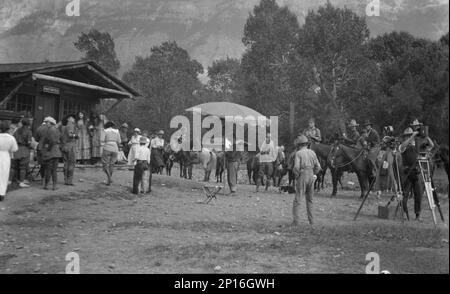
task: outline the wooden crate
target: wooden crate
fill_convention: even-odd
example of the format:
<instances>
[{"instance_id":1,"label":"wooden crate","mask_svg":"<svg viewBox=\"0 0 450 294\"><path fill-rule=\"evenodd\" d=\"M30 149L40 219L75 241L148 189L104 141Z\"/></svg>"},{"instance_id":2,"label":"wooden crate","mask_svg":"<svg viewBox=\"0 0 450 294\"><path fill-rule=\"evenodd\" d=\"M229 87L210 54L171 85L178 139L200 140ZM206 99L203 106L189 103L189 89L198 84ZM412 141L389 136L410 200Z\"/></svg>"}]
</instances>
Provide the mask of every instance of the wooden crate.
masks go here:
<instances>
[{"instance_id":1,"label":"wooden crate","mask_svg":"<svg viewBox=\"0 0 450 294\"><path fill-rule=\"evenodd\" d=\"M385 219L394 219L395 217L396 205L390 205L389 207L383 206L378 206L378 218Z\"/></svg>"}]
</instances>

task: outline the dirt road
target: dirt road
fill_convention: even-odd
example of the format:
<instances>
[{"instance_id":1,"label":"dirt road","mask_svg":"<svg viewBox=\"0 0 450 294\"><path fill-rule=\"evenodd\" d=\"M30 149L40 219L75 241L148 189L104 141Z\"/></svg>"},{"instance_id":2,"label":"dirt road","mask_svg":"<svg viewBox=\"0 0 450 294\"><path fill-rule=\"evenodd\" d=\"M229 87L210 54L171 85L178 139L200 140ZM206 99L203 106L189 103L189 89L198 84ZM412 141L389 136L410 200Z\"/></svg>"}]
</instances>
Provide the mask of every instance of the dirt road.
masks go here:
<instances>
[{"instance_id":1,"label":"dirt road","mask_svg":"<svg viewBox=\"0 0 450 294\"><path fill-rule=\"evenodd\" d=\"M365 258L367 253L376 252L380 255L381 269L386 269L393 273L449 273L448 197L441 200L447 224L440 223L436 230L424 198L423 222L377 219L377 201L370 199L357 221L352 220L360 203L357 191L340 192L339 198L329 199L330 190L319 193L314 200L314 214L318 224L311 228L307 223L305 210L302 226L296 228L290 227L293 195L279 193L275 188L256 194L253 186L241 185L236 196L220 195L208 205L199 203L205 199L198 182L179 179L175 170L172 177L155 176L153 191L150 195L136 196L129 192L132 178L130 171L118 171L115 175L116 180L111 188L101 183L104 179L100 171L91 170L77 171L76 187L61 186L56 192L42 191L37 183L33 188L16 190L8 194L6 202L0 203L0 273L65 273L67 252L79 253L81 273L212 273L218 265L221 273L364 273L367 262Z\"/></svg>"}]
</instances>

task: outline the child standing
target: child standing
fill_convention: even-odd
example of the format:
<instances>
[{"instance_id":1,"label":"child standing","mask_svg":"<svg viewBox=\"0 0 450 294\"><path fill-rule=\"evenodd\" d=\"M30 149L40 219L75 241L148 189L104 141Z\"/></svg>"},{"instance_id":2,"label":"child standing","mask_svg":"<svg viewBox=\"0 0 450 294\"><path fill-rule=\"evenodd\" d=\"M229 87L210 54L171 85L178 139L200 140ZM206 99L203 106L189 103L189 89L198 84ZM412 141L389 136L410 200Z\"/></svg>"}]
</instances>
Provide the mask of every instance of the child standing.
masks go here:
<instances>
[{"instance_id":1,"label":"child standing","mask_svg":"<svg viewBox=\"0 0 450 294\"><path fill-rule=\"evenodd\" d=\"M142 136L139 141L139 146L136 147L134 160L135 166L134 165L133 184L132 194L146 193L150 193L150 186L147 190L145 186L149 186L148 182L149 174L150 157L151 155L150 149L146 146L148 142L148 137Z\"/></svg>"}]
</instances>

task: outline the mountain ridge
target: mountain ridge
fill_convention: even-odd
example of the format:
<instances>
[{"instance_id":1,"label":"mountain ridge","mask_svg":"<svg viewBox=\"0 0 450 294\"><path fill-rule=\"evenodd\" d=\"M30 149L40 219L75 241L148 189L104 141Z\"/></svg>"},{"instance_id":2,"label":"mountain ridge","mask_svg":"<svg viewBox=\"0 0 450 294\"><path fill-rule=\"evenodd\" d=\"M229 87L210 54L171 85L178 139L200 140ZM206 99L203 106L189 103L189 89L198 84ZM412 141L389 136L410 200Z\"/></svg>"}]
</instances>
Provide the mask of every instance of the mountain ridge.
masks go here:
<instances>
[{"instance_id":1,"label":"mountain ridge","mask_svg":"<svg viewBox=\"0 0 450 294\"><path fill-rule=\"evenodd\" d=\"M241 41L244 27L248 15L259 0L168 0L81 0L81 14L78 18L65 16L65 5L70 1L52 0L2 0L0 7L0 62L30 62L48 60L54 61L79 59L82 55L72 45L81 31L88 31L91 27L111 33L116 43L116 50L122 65L121 74L132 66L136 55L147 56L151 47L168 40L175 40L206 68L216 59L228 57L240 57L245 48ZM368 17L367 20L372 36L395 30L407 31L416 36L435 40L448 31L448 0L381 0L381 11L379 17ZM297 0L278 0L280 6L288 6L298 17L301 25L308 11L326 3L326 0L315 1ZM335 0L329 2L340 7L346 6L360 14L364 14L368 1L348 0Z\"/></svg>"}]
</instances>

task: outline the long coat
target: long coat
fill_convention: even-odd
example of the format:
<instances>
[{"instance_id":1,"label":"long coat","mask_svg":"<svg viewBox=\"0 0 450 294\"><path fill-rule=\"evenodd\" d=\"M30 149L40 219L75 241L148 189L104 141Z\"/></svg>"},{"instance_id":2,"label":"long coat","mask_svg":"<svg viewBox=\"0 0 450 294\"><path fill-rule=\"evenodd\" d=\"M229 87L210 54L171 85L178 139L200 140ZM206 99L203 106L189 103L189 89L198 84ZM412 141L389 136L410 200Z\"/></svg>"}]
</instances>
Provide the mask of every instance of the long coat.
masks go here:
<instances>
[{"instance_id":1,"label":"long coat","mask_svg":"<svg viewBox=\"0 0 450 294\"><path fill-rule=\"evenodd\" d=\"M61 134L59 130L54 126L52 126L48 128L48 129L44 134L43 138L42 139L43 143L42 150L42 156L43 160L47 160L55 158L59 158L62 156L60 148Z\"/></svg>"}]
</instances>

